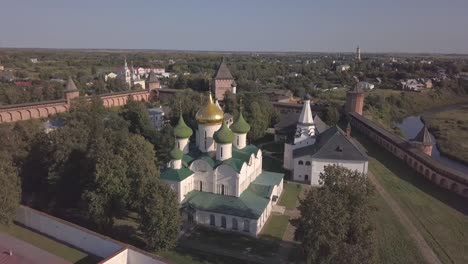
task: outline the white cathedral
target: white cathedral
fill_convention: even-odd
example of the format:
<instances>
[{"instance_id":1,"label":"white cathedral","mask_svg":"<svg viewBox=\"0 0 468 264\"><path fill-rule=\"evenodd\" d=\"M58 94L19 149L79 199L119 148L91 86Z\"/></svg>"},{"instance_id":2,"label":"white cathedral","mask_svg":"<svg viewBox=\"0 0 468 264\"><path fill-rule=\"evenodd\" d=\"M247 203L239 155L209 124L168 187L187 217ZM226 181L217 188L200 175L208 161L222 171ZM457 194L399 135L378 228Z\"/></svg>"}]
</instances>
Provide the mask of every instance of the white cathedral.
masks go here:
<instances>
[{"instance_id":1,"label":"white cathedral","mask_svg":"<svg viewBox=\"0 0 468 264\"><path fill-rule=\"evenodd\" d=\"M283 186L283 174L270 172L262 170L262 151L254 145L247 145L247 134L250 130L250 125L246 122L241 113L229 127L224 118L224 114L221 108L214 102L210 93L207 103L199 109L196 115L198 126L195 136L196 144L190 144L189 139L194 132L186 125L182 115L174 129L176 140L174 148L170 153L171 160L161 174L161 179L177 192L177 198L182 207L184 219L189 222L247 234L255 236L260 232L272 211L272 206L276 203L282 192Z\"/></svg>"},{"instance_id":2,"label":"white cathedral","mask_svg":"<svg viewBox=\"0 0 468 264\"><path fill-rule=\"evenodd\" d=\"M314 120L310 106L310 99L304 100L303 107L296 126L296 132L285 144L283 166L284 168L293 172L293 177L294 181L302 182L316 186L320 185L319 178L320 173L324 170L325 166L334 164L348 168L354 171L356 170L361 173L367 174L368 166L368 158L366 154L356 143L350 136L350 128L349 124L346 133L337 126L331 127L321 131L317 129Z\"/></svg>"}]
</instances>

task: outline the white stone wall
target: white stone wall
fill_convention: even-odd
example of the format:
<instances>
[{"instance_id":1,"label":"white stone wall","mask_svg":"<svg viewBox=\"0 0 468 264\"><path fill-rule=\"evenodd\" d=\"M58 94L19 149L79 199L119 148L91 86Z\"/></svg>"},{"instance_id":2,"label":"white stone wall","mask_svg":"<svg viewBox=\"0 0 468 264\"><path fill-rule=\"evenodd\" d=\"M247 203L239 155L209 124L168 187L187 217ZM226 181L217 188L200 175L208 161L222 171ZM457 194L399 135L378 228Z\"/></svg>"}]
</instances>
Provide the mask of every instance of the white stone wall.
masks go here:
<instances>
[{"instance_id":1,"label":"white stone wall","mask_svg":"<svg viewBox=\"0 0 468 264\"><path fill-rule=\"evenodd\" d=\"M216 155L216 159L221 161L229 159L232 157L232 144L217 144Z\"/></svg>"},{"instance_id":2,"label":"white stone wall","mask_svg":"<svg viewBox=\"0 0 468 264\"><path fill-rule=\"evenodd\" d=\"M368 166L368 161L347 161L329 160L325 160L311 159L311 166L305 166L305 159L302 167L296 163L295 164L294 176L294 180L300 181L304 181L304 175L309 175L309 179L308 183L314 186L319 186L319 175L324 171L324 167L328 165L332 165L334 164L345 167L349 169L354 171L356 170L361 173L367 174Z\"/></svg>"},{"instance_id":3,"label":"white stone wall","mask_svg":"<svg viewBox=\"0 0 468 264\"><path fill-rule=\"evenodd\" d=\"M128 249L124 248L126 249L123 249L115 255L108 258L99 263L101 264L127 264L128 262Z\"/></svg>"},{"instance_id":4,"label":"white stone wall","mask_svg":"<svg viewBox=\"0 0 468 264\"><path fill-rule=\"evenodd\" d=\"M197 223L203 225L219 229L237 232L247 234L252 236L256 236L259 231L257 228L257 220L245 218L210 212L197 210L194 218ZM233 218L237 219L238 226L238 230L232 229ZM244 222L246 219L249 223L249 232L244 232ZM215 215L215 226L210 226L210 215ZM226 219L226 228L221 228L221 219L223 215Z\"/></svg>"},{"instance_id":5,"label":"white stone wall","mask_svg":"<svg viewBox=\"0 0 468 264\"><path fill-rule=\"evenodd\" d=\"M185 154L187 154L189 151L189 139L179 138L177 138L175 143L176 143L178 148Z\"/></svg>"},{"instance_id":6,"label":"white stone wall","mask_svg":"<svg viewBox=\"0 0 468 264\"><path fill-rule=\"evenodd\" d=\"M221 124L213 125L209 125L199 124L198 127L198 134L197 132L198 140L198 146L200 150L200 151L205 152L216 151L216 144L213 138L213 134L221 127Z\"/></svg>"},{"instance_id":7,"label":"white stone wall","mask_svg":"<svg viewBox=\"0 0 468 264\"><path fill-rule=\"evenodd\" d=\"M293 170L295 165L294 163L293 152L296 149L308 146L315 144L316 139L311 137L305 140L299 142L295 144L291 144L285 143L284 152L283 162L283 166L284 168L289 170Z\"/></svg>"},{"instance_id":8,"label":"white stone wall","mask_svg":"<svg viewBox=\"0 0 468 264\"><path fill-rule=\"evenodd\" d=\"M219 165L216 169L214 173L215 177L215 184L214 189L216 194L221 194L222 190L222 186L224 186L224 195L237 196L238 198L238 190L239 186L237 186L237 172L233 170L230 166L223 165Z\"/></svg>"},{"instance_id":9,"label":"white stone wall","mask_svg":"<svg viewBox=\"0 0 468 264\"><path fill-rule=\"evenodd\" d=\"M246 135L248 134L239 134L235 133L235 139L233 143L236 148L239 149L244 149L242 148L246 147Z\"/></svg>"}]
</instances>

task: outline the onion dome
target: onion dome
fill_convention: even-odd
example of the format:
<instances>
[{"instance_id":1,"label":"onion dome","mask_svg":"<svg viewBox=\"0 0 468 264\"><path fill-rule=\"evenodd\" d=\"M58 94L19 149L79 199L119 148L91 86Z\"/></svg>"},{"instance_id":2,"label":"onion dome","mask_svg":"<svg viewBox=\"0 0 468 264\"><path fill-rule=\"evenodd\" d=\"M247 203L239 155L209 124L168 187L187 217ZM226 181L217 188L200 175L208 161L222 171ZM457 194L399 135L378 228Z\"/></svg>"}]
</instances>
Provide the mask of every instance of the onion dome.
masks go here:
<instances>
[{"instance_id":1,"label":"onion dome","mask_svg":"<svg viewBox=\"0 0 468 264\"><path fill-rule=\"evenodd\" d=\"M189 138L193 133L192 129L191 128L187 126L183 118L182 114L181 113L177 124L174 128L174 134L176 138Z\"/></svg>"},{"instance_id":2,"label":"onion dome","mask_svg":"<svg viewBox=\"0 0 468 264\"><path fill-rule=\"evenodd\" d=\"M226 124L224 121L220 129L214 133L213 138L214 139L216 143L227 144L232 143L234 140L235 135L234 134L229 128Z\"/></svg>"},{"instance_id":3,"label":"onion dome","mask_svg":"<svg viewBox=\"0 0 468 264\"><path fill-rule=\"evenodd\" d=\"M181 160L183 157L183 153L177 146L176 144L173 149L169 152L170 158L173 160Z\"/></svg>"},{"instance_id":4,"label":"onion dome","mask_svg":"<svg viewBox=\"0 0 468 264\"><path fill-rule=\"evenodd\" d=\"M245 134L249 132L250 130L250 126L245 120L242 114L242 112L240 112L236 120L230 127L230 128L234 133L241 134Z\"/></svg>"},{"instance_id":5,"label":"onion dome","mask_svg":"<svg viewBox=\"0 0 468 264\"><path fill-rule=\"evenodd\" d=\"M208 102L198 111L196 115L196 119L199 124L221 124L224 118L224 114L222 110L214 103L210 92Z\"/></svg>"}]
</instances>

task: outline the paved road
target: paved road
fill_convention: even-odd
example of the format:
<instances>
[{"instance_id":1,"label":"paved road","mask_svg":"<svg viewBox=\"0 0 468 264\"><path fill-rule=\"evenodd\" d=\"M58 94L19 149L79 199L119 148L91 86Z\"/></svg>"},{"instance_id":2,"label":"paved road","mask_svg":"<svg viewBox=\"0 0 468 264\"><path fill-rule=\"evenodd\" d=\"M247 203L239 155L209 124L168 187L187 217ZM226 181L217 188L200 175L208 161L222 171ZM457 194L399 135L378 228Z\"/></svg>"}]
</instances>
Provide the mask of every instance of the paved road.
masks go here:
<instances>
[{"instance_id":1,"label":"paved road","mask_svg":"<svg viewBox=\"0 0 468 264\"><path fill-rule=\"evenodd\" d=\"M378 181L374 175L369 170L368 176L371 181L375 186L378 193L382 196L384 200L395 214L400 222L406 229L410 236L416 244L422 255L426 260L430 264L439 264L443 263L440 260L425 240L418 230L409 219L398 204L383 187Z\"/></svg>"}]
</instances>

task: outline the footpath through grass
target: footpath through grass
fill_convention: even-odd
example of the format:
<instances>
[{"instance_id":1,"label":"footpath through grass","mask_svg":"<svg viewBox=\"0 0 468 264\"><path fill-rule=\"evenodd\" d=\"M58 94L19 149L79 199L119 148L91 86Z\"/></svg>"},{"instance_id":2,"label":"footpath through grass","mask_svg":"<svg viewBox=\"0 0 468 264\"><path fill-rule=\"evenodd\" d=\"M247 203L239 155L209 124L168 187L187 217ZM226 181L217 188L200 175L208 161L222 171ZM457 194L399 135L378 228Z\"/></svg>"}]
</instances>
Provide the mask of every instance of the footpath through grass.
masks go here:
<instances>
[{"instance_id":1,"label":"footpath through grass","mask_svg":"<svg viewBox=\"0 0 468 264\"><path fill-rule=\"evenodd\" d=\"M300 184L288 182L284 183L283 190L282 194L279 201L278 200L278 205L284 206L288 209L295 209L297 205L298 196L300 193L302 189L302 185Z\"/></svg>"},{"instance_id":2,"label":"footpath through grass","mask_svg":"<svg viewBox=\"0 0 468 264\"><path fill-rule=\"evenodd\" d=\"M57 241L18 225L13 224L10 226L0 225L0 232L4 233L24 241L28 243L46 251L52 254L74 263L85 264L94 264L99 262L101 258L91 255L61 243Z\"/></svg>"},{"instance_id":3,"label":"footpath through grass","mask_svg":"<svg viewBox=\"0 0 468 264\"><path fill-rule=\"evenodd\" d=\"M404 163L362 135L357 135L358 139L368 151L370 161L369 168L387 191L400 205L402 209L410 219L443 263L468 263L468 201L461 197L437 186L431 183L416 173ZM376 217L381 220L377 223L385 228L382 218Z\"/></svg>"}]
</instances>

